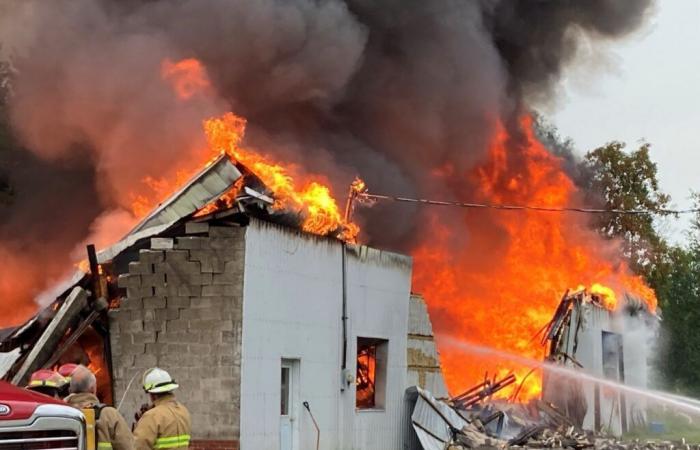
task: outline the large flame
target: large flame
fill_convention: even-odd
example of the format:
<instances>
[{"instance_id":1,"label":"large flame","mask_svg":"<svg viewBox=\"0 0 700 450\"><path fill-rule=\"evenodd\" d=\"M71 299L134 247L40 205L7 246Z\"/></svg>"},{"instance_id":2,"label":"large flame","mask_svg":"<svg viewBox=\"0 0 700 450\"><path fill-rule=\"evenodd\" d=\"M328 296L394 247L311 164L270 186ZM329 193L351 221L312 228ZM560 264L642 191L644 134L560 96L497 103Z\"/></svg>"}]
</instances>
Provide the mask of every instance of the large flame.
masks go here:
<instances>
[{"instance_id":1,"label":"large flame","mask_svg":"<svg viewBox=\"0 0 700 450\"><path fill-rule=\"evenodd\" d=\"M274 210L297 214L301 220L301 226L304 231L321 235L334 234L349 241L354 241L359 231L359 226L345 220L338 205L333 196L328 181L321 176L308 174L296 164L276 160L269 155L265 155L241 145L246 125L246 120L229 112L219 117L214 117L204 120L203 125L209 150L191 152L195 161L190 164L184 164L174 179L145 177L140 190L129 193L132 200L132 211L136 217L143 217L156 205L186 181L195 170L211 162L223 152L252 171L274 194ZM210 80L203 65L197 59L189 58L175 62L167 60L162 63L161 74L164 80L169 83L181 101L190 101L193 96L211 91ZM223 197L224 203L231 204L238 192L240 185L235 187ZM221 201L203 208L198 214L204 215L220 207Z\"/></svg>"},{"instance_id":2,"label":"large flame","mask_svg":"<svg viewBox=\"0 0 700 450\"><path fill-rule=\"evenodd\" d=\"M612 243L604 240L588 226L583 216L572 213L547 213L532 211L467 210L463 214L463 229L447 229L437 213L430 216L429 235L414 252L414 289L424 294L430 308L439 344L441 335L477 343L536 359L542 359L545 351L536 335L550 319L566 289L583 284L600 297L607 308L616 309L618 298L628 292L644 300L652 311L657 307L654 292L620 260L619 251ZM549 152L533 135L530 120L524 120L522 126L526 136L516 164L508 152L509 138L502 129L494 139L486 161L466 176L478 187L476 191L464 193L464 197L488 202L526 204L556 207L566 206L577 203L577 188L562 169L560 160ZM457 394L484 379L485 374L505 376L513 369L519 382L503 391L501 395L512 395L528 374L530 369L515 367L497 360L463 353L445 343L440 349L447 383L451 393ZM541 374L534 373L525 380L518 398L524 400L538 395L541 390Z\"/></svg>"},{"instance_id":3,"label":"large flame","mask_svg":"<svg viewBox=\"0 0 700 450\"><path fill-rule=\"evenodd\" d=\"M216 152L224 151L233 159L241 163L258 176L265 185L274 192L275 200L275 208L281 211L297 212L303 219L302 230L316 234L326 235L335 231L349 230L349 238L353 239L359 230L354 224L346 223L332 194L327 181L318 176L305 176L297 165L275 161L270 157L244 148L240 144L245 128L245 120L231 113L227 113L221 117L209 119L203 123L210 148Z\"/></svg>"}]
</instances>

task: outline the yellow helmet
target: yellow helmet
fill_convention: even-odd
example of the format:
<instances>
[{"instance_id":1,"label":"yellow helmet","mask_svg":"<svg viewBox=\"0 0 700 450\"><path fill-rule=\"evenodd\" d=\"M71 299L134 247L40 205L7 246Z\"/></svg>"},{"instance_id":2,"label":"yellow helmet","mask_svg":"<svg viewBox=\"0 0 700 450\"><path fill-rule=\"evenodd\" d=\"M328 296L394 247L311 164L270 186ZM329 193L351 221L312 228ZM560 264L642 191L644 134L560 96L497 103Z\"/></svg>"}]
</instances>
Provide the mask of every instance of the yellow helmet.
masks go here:
<instances>
[{"instance_id":1,"label":"yellow helmet","mask_svg":"<svg viewBox=\"0 0 700 450\"><path fill-rule=\"evenodd\" d=\"M168 372L159 368L153 368L145 371L143 378L143 387L146 392L154 394L171 392L177 389L179 386L172 378Z\"/></svg>"}]
</instances>

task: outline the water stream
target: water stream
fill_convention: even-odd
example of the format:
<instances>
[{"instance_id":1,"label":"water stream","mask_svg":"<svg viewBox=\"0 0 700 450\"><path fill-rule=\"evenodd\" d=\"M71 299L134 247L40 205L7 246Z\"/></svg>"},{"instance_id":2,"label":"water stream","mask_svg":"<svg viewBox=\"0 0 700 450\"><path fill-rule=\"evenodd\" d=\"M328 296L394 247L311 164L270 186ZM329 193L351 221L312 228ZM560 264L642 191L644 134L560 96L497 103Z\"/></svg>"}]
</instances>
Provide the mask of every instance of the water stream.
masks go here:
<instances>
[{"instance_id":1,"label":"water stream","mask_svg":"<svg viewBox=\"0 0 700 450\"><path fill-rule=\"evenodd\" d=\"M515 363L519 365L531 368L541 368L553 373L583 381L594 383L622 392L657 402L686 412L700 415L700 400L679 395L627 385L611 380L599 377L570 367L537 360L479 344L472 343L446 336L439 336L438 340L441 345L447 345L461 351L475 355L486 355Z\"/></svg>"}]
</instances>

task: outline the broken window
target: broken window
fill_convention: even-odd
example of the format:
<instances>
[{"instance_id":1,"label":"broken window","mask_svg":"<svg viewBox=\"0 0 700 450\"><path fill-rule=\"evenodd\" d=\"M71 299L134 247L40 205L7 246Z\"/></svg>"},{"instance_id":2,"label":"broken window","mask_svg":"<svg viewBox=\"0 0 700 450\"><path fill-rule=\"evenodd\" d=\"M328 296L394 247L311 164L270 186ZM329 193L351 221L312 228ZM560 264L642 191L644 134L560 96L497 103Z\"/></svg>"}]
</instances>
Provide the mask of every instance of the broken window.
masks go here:
<instances>
[{"instance_id":1,"label":"broken window","mask_svg":"<svg viewBox=\"0 0 700 450\"><path fill-rule=\"evenodd\" d=\"M388 350L388 341L383 339L357 337L357 344L356 396L356 409L379 409L384 407L386 384L387 356Z\"/></svg>"}]
</instances>

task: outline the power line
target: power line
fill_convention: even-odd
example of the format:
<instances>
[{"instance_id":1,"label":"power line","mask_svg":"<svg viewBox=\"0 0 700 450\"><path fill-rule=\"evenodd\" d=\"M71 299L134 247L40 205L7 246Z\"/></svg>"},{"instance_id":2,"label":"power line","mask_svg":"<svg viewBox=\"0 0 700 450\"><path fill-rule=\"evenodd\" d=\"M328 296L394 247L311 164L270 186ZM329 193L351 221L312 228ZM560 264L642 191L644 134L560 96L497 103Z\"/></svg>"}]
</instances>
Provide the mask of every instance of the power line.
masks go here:
<instances>
[{"instance_id":1,"label":"power line","mask_svg":"<svg viewBox=\"0 0 700 450\"><path fill-rule=\"evenodd\" d=\"M357 192L356 197L364 199L414 203L438 206L448 206L466 208L485 208L498 210L519 211L525 210L545 212L571 212L595 214L626 214L633 215L652 214L669 215L692 214L700 213L700 208L683 209L679 210L667 209L662 208L656 209L605 209L570 207L551 207L543 206L521 205L494 204L465 202L443 201L374 194L366 192Z\"/></svg>"}]
</instances>

